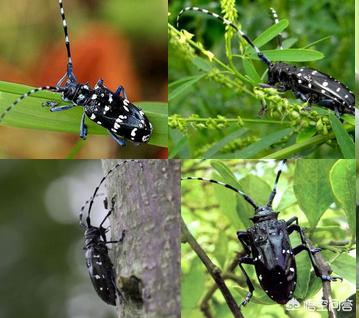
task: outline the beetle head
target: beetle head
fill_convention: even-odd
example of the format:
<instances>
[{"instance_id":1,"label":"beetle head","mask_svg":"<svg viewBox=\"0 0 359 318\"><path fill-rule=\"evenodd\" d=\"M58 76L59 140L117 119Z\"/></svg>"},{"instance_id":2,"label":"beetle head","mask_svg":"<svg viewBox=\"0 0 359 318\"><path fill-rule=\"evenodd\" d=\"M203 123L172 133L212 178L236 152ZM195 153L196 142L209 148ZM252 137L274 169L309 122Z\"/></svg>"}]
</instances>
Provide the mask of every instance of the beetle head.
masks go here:
<instances>
[{"instance_id":1,"label":"beetle head","mask_svg":"<svg viewBox=\"0 0 359 318\"><path fill-rule=\"evenodd\" d=\"M269 206L259 206L255 211L255 215L251 218L250 219L255 223L266 220L273 219L277 219L278 217L279 212L274 212L272 208Z\"/></svg>"},{"instance_id":2,"label":"beetle head","mask_svg":"<svg viewBox=\"0 0 359 318\"><path fill-rule=\"evenodd\" d=\"M282 62L278 62L276 63L272 63L269 65L268 74L268 84L271 85L281 84L285 88L289 89L288 85L290 78L290 70L294 67L290 65Z\"/></svg>"}]
</instances>

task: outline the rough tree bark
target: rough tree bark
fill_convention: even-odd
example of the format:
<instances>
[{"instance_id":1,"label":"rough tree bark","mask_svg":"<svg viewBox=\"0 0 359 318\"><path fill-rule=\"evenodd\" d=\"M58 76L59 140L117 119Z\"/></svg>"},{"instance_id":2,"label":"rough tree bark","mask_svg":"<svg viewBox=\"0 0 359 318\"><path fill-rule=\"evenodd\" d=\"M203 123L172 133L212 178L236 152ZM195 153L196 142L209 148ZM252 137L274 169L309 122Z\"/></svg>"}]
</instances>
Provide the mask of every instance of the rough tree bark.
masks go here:
<instances>
[{"instance_id":1,"label":"rough tree bark","mask_svg":"<svg viewBox=\"0 0 359 318\"><path fill-rule=\"evenodd\" d=\"M120 166L107 180L107 190L109 202L115 194L116 198L115 210L111 220L111 234L112 240L119 238L125 229L125 235L122 243L113 245L114 263L117 275L117 284L126 299L122 304L117 306L118 318L163 318L180 317L180 165L179 161L157 160L140 160L136 162L127 162ZM119 160L102 160L105 173L119 161Z\"/></svg>"}]
</instances>

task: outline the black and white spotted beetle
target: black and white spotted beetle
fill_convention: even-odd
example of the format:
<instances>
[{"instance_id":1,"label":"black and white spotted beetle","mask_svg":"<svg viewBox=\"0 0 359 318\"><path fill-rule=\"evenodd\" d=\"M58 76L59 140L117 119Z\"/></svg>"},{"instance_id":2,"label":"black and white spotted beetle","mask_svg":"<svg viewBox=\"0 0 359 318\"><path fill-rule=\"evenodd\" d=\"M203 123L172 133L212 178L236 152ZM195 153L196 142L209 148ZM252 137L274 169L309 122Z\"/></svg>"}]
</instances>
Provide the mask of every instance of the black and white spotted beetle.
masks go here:
<instances>
[{"instance_id":1,"label":"black and white spotted beetle","mask_svg":"<svg viewBox=\"0 0 359 318\"><path fill-rule=\"evenodd\" d=\"M274 301L280 304L286 304L293 296L295 290L297 278L295 255L303 251L307 251L315 274L324 281L332 281L341 280L343 278L321 275L313 255L321 249L310 249L306 243L303 231L299 225L297 216L291 218L287 221L278 219L279 212L273 211L272 207L272 203L276 194L277 184L286 160L283 160L277 173L273 188L269 196L267 203L263 206L257 205L254 200L243 192L228 184L215 180L197 177L183 177L182 180L197 180L209 182L221 185L241 195L255 210L254 216L250 218L254 225L245 231L238 231L237 236L244 248L246 256L239 258L238 263L241 271L245 277L247 286L249 290L241 305L246 305L252 297L254 291L254 287L242 264L254 265L259 282L261 286L268 296ZM289 236L294 230L299 233L301 240L301 244L292 249Z\"/></svg>"},{"instance_id":2,"label":"black and white spotted beetle","mask_svg":"<svg viewBox=\"0 0 359 318\"><path fill-rule=\"evenodd\" d=\"M274 88L281 92L291 90L295 97L309 104L316 104L320 106L334 110L338 117L345 113L355 115L355 98L353 92L342 83L330 76L316 70L305 67L299 67L282 62L271 62L259 49L248 36L244 33L235 25L230 21L215 13L196 7L187 7L182 9L177 17L177 28L179 28L179 20L182 14L188 11L193 11L206 14L219 20L224 24L230 26L238 32L255 51L260 60L264 62L268 68L268 80L267 84L262 84L261 87Z\"/></svg>"},{"instance_id":3,"label":"black and white spotted beetle","mask_svg":"<svg viewBox=\"0 0 359 318\"><path fill-rule=\"evenodd\" d=\"M141 109L132 104L128 99L123 87L121 85L114 93L103 85L103 80L99 79L94 89L90 88L88 84L79 84L73 72L73 69L69 38L63 4L63 0L58 0L60 6L60 10L65 36L65 41L67 52L67 71L55 86L45 86L34 89L22 95L0 115L0 122L11 109L23 99L39 91L46 90L61 93L64 101L69 102L69 104L60 106L55 102L48 102L44 105L50 107L50 111L57 112L70 109L76 106L82 106L84 111L81 119L80 130L80 137L85 140L88 130L85 121L86 116L96 123L107 129L110 134L119 145L124 146L125 142L123 138L130 140L135 143L145 143L149 141L152 131L152 126L148 119Z\"/></svg>"},{"instance_id":4,"label":"black and white spotted beetle","mask_svg":"<svg viewBox=\"0 0 359 318\"><path fill-rule=\"evenodd\" d=\"M130 161L137 161L135 160L123 160L110 169L102 179L96 188L91 198L82 206L80 214L80 225L85 231L85 245L84 247L85 251L86 263L90 278L95 289L100 298L108 304L115 306L117 295L119 299L119 303L123 302L124 297L121 292L116 286L116 274L111 260L108 253L107 244L114 243L120 243L124 238L124 231L119 239L114 241L107 241L106 236L107 229L102 226L106 220L113 212L115 203L115 198L112 198L110 209L98 227L91 224L90 214L95 198L101 194L97 194L100 187L107 177L121 165ZM89 205L85 223L83 220L83 212L88 203ZM106 210L108 208L108 203L106 198L104 201Z\"/></svg>"}]
</instances>

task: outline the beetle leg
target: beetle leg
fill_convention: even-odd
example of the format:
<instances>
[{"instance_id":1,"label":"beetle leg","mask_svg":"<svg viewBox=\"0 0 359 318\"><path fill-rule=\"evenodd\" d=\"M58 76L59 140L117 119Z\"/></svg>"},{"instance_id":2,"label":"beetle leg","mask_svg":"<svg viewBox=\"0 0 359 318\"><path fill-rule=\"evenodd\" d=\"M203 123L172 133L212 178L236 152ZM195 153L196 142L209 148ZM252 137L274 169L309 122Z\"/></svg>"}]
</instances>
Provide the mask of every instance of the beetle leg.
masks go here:
<instances>
[{"instance_id":1,"label":"beetle leg","mask_svg":"<svg viewBox=\"0 0 359 318\"><path fill-rule=\"evenodd\" d=\"M121 96L121 93L123 93L123 96L127 99L128 99L124 88L121 84L117 89L115 93L115 95L117 95Z\"/></svg>"},{"instance_id":2,"label":"beetle leg","mask_svg":"<svg viewBox=\"0 0 359 318\"><path fill-rule=\"evenodd\" d=\"M251 251L249 245L249 237L247 232L245 231L237 231L237 236L239 240L242 244L246 253L246 254L250 255Z\"/></svg>"},{"instance_id":3,"label":"beetle leg","mask_svg":"<svg viewBox=\"0 0 359 318\"><path fill-rule=\"evenodd\" d=\"M240 257L238 261L238 266L239 266L242 273L245 277L246 279L246 283L249 290L245 298L241 303L242 306L244 306L249 302L253 295L254 289L254 287L248 275L242 265L243 264L247 264L254 265L253 259L249 257Z\"/></svg>"},{"instance_id":4,"label":"beetle leg","mask_svg":"<svg viewBox=\"0 0 359 318\"><path fill-rule=\"evenodd\" d=\"M294 248L293 249L293 254L296 255L304 250L308 252L309 257L316 276L320 278L324 281L332 281L343 280L341 277L333 276L322 275L317 265L313 256L314 255L320 251L320 249L318 250L317 248L311 249L307 246L304 236L303 230L301 228L298 224L292 224L287 228L288 234L290 234L294 231L297 231L300 235L302 243L302 244ZM296 223L298 222L298 221L297 217L296 219L292 218Z\"/></svg>"},{"instance_id":5,"label":"beetle leg","mask_svg":"<svg viewBox=\"0 0 359 318\"><path fill-rule=\"evenodd\" d=\"M126 144L124 140L116 135L110 130L108 130L108 131L114 140L121 146L125 146Z\"/></svg>"},{"instance_id":6,"label":"beetle leg","mask_svg":"<svg viewBox=\"0 0 359 318\"><path fill-rule=\"evenodd\" d=\"M56 106L59 104L55 102L49 102L42 105L45 107L51 107L50 110L52 112L58 112L70 109L76 106L77 105L72 104L66 105Z\"/></svg>"},{"instance_id":7,"label":"beetle leg","mask_svg":"<svg viewBox=\"0 0 359 318\"><path fill-rule=\"evenodd\" d=\"M88 131L87 126L85 123L85 120L86 116L85 112L83 112L80 123L80 138L82 139L86 139Z\"/></svg>"},{"instance_id":8,"label":"beetle leg","mask_svg":"<svg viewBox=\"0 0 359 318\"><path fill-rule=\"evenodd\" d=\"M294 221L298 226L298 218L295 216L286 221L286 223L287 227L293 223Z\"/></svg>"}]
</instances>

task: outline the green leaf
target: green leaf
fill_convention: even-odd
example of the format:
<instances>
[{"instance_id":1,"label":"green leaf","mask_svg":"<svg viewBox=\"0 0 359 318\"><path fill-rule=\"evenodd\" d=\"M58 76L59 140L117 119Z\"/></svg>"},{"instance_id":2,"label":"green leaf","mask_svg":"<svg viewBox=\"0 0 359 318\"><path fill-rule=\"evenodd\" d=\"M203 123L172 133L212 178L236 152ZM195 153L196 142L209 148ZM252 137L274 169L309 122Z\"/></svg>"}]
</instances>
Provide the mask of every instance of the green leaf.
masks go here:
<instances>
[{"instance_id":1,"label":"green leaf","mask_svg":"<svg viewBox=\"0 0 359 318\"><path fill-rule=\"evenodd\" d=\"M356 284L356 262L355 258L351 257L350 255L346 254L343 253L336 258L335 259L330 265L332 269L338 276L342 277L354 285Z\"/></svg>"},{"instance_id":2,"label":"green leaf","mask_svg":"<svg viewBox=\"0 0 359 318\"><path fill-rule=\"evenodd\" d=\"M185 136L181 138L176 145L172 148L170 153L169 154L168 159L172 159L176 156L178 152L180 152L187 143L187 137Z\"/></svg>"},{"instance_id":3,"label":"green leaf","mask_svg":"<svg viewBox=\"0 0 359 318\"><path fill-rule=\"evenodd\" d=\"M355 145L352 139L345 129L344 130L343 126L339 120L334 114L330 113L329 116L332 128L341 151L345 159L354 159L355 157Z\"/></svg>"},{"instance_id":4,"label":"green leaf","mask_svg":"<svg viewBox=\"0 0 359 318\"><path fill-rule=\"evenodd\" d=\"M268 148L273 144L279 141L286 136L291 132L291 128L288 128L283 130L277 131L268 135L264 137L260 140L239 151L230 154L222 155L221 155L217 157L224 158L240 158L244 159L251 158L256 158L256 155L260 152Z\"/></svg>"},{"instance_id":5,"label":"green leaf","mask_svg":"<svg viewBox=\"0 0 359 318\"><path fill-rule=\"evenodd\" d=\"M192 63L200 70L204 70L202 71L209 72L213 68L212 64L206 59L196 56L194 58L193 56Z\"/></svg>"},{"instance_id":6,"label":"green leaf","mask_svg":"<svg viewBox=\"0 0 359 318\"><path fill-rule=\"evenodd\" d=\"M325 37L324 37L309 44L304 47L305 48L309 48L320 43L324 41L329 40L333 37L331 36L327 36Z\"/></svg>"},{"instance_id":7,"label":"green leaf","mask_svg":"<svg viewBox=\"0 0 359 318\"><path fill-rule=\"evenodd\" d=\"M322 215L327 209L333 201L330 182L329 181L329 172L335 161L326 159L321 160L308 159L304 160L297 160L296 163L294 181L294 191L300 207L305 214L311 226L315 227Z\"/></svg>"},{"instance_id":8,"label":"green leaf","mask_svg":"<svg viewBox=\"0 0 359 318\"><path fill-rule=\"evenodd\" d=\"M353 235L356 233L356 164L355 160L349 160L341 159L336 162L333 166L330 172L330 180L332 188L333 193L336 200L344 210L348 219L348 223L350 228Z\"/></svg>"},{"instance_id":9,"label":"green leaf","mask_svg":"<svg viewBox=\"0 0 359 318\"><path fill-rule=\"evenodd\" d=\"M228 219L234 230L241 228L246 224L241 222L242 218L238 218L237 211L237 202L239 195L233 191L222 186L219 185L214 187L215 193L222 212L225 214ZM218 172L219 176L213 178L219 181L222 181L231 185L236 188L240 187L238 182L232 171L222 162L217 160L212 160L211 163L212 167Z\"/></svg>"},{"instance_id":10,"label":"green leaf","mask_svg":"<svg viewBox=\"0 0 359 318\"><path fill-rule=\"evenodd\" d=\"M317 131L315 127L308 127L299 132L299 133L296 138L296 143L301 143L312 137L316 134Z\"/></svg>"},{"instance_id":11,"label":"green leaf","mask_svg":"<svg viewBox=\"0 0 359 318\"><path fill-rule=\"evenodd\" d=\"M284 49L282 50L263 50L263 54L272 61L300 62L321 60L325 56L320 52L315 50L309 49ZM251 59L259 60L258 56L253 52L250 56Z\"/></svg>"},{"instance_id":12,"label":"green leaf","mask_svg":"<svg viewBox=\"0 0 359 318\"><path fill-rule=\"evenodd\" d=\"M205 268L199 258L194 258L191 264L190 270L186 273L182 272L181 287L181 305L182 309L189 309L196 308L199 301L201 297L205 287L205 281L206 277Z\"/></svg>"},{"instance_id":13,"label":"green leaf","mask_svg":"<svg viewBox=\"0 0 359 318\"><path fill-rule=\"evenodd\" d=\"M267 29L263 32L253 41L255 45L259 48L261 47L270 41L274 38L280 33L287 28L289 24L288 20L284 19L278 22Z\"/></svg>"},{"instance_id":14,"label":"green leaf","mask_svg":"<svg viewBox=\"0 0 359 318\"><path fill-rule=\"evenodd\" d=\"M169 91L168 100L170 101L186 91L187 90L197 82L203 78L207 74L199 74L201 75L197 75L184 78L175 82L170 83L168 87L169 87Z\"/></svg>"},{"instance_id":15,"label":"green leaf","mask_svg":"<svg viewBox=\"0 0 359 318\"><path fill-rule=\"evenodd\" d=\"M227 144L236 139L242 136L249 131L247 130L249 129L239 129L230 134L226 136L222 139L220 140L207 151L203 156L206 159L213 157L219 150Z\"/></svg>"},{"instance_id":16,"label":"green leaf","mask_svg":"<svg viewBox=\"0 0 359 318\"><path fill-rule=\"evenodd\" d=\"M221 268L224 268L224 266L228 257L228 244L227 237L221 233L218 236L218 238L215 244L214 254Z\"/></svg>"},{"instance_id":17,"label":"green leaf","mask_svg":"<svg viewBox=\"0 0 359 318\"><path fill-rule=\"evenodd\" d=\"M72 109L65 111L53 113L49 111L48 107L42 107L42 104L47 101L54 101L62 105L66 104L61 98L60 94L45 91L41 91L23 100L13 108L9 114L4 119L3 124L10 126L24 128L73 133L79 135L79 127L82 111L81 107L76 107ZM136 102L136 105L140 106L144 111L153 125L153 132L149 144L166 147L168 141L167 104L159 102ZM0 81L0 112L2 112L10 105L21 95L34 88L32 87ZM108 135L108 131L90 120L86 121L90 135Z\"/></svg>"},{"instance_id":18,"label":"green leaf","mask_svg":"<svg viewBox=\"0 0 359 318\"><path fill-rule=\"evenodd\" d=\"M252 61L248 59L243 59L242 61L245 73L254 83L259 83L261 80L260 76L257 72L254 66Z\"/></svg>"}]
</instances>

